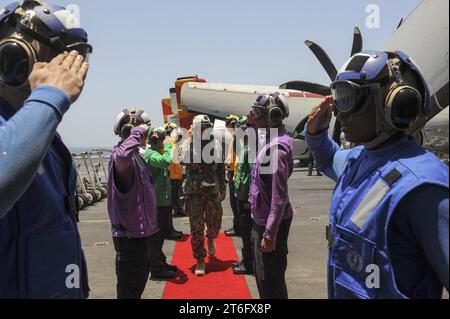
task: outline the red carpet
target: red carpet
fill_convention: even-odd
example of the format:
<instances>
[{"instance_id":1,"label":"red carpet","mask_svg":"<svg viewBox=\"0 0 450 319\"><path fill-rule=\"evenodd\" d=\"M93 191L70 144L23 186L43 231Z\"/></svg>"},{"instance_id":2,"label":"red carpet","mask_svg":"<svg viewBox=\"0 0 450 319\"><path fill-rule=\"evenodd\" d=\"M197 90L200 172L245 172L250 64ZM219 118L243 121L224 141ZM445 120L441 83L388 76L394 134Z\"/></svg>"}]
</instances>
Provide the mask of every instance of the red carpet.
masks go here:
<instances>
[{"instance_id":1,"label":"red carpet","mask_svg":"<svg viewBox=\"0 0 450 319\"><path fill-rule=\"evenodd\" d=\"M190 236L184 236L182 240L177 242L175 248L173 257L171 263L179 267L181 275L175 279L167 282L163 295L163 299L252 299L244 276L240 275L234 275L232 271L232 263L237 261L238 257L232 239L221 233L216 240L216 257L206 259L206 276L200 277L195 276L194 272L196 261L193 257L190 242Z\"/></svg>"}]
</instances>

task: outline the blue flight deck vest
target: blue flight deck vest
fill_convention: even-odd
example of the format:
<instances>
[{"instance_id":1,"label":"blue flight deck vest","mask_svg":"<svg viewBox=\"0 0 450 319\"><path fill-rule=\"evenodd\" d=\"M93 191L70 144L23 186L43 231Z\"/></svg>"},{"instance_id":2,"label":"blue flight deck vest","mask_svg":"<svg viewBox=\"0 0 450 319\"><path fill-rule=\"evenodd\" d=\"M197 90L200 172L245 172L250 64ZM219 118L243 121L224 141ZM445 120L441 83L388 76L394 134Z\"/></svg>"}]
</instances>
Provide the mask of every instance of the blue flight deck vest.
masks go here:
<instances>
[{"instance_id":1,"label":"blue flight deck vest","mask_svg":"<svg viewBox=\"0 0 450 319\"><path fill-rule=\"evenodd\" d=\"M327 233L329 244L328 271L328 284L329 298L355 298L359 299L374 298L388 299L395 298L409 298L397 289L394 271L388 249L388 226L398 204L411 191L424 184L438 185L448 189L449 185L448 167L430 152L424 150L413 141L406 138L401 141L371 168L357 180L353 180L364 152L362 147L355 148L348 156L346 168L339 180L333 195L330 211L330 224ZM434 270L429 268L424 275L423 280L415 291L413 298L441 298L443 287Z\"/></svg>"},{"instance_id":2,"label":"blue flight deck vest","mask_svg":"<svg viewBox=\"0 0 450 319\"><path fill-rule=\"evenodd\" d=\"M78 203L76 195L76 173L70 153L57 135L50 147L35 178L15 205L0 222L0 299L8 298L88 298L87 270L86 263L77 226L78 215ZM7 119L13 115L6 110L8 106L0 105L0 125L5 124Z\"/></svg>"}]
</instances>

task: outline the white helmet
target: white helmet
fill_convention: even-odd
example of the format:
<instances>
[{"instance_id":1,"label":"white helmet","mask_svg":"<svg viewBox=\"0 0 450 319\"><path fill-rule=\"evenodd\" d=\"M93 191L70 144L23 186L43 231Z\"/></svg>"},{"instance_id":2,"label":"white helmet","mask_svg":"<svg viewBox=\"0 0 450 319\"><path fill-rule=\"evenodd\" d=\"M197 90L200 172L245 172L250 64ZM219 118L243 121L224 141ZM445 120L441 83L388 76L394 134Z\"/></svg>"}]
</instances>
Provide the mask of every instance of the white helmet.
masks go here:
<instances>
[{"instance_id":1,"label":"white helmet","mask_svg":"<svg viewBox=\"0 0 450 319\"><path fill-rule=\"evenodd\" d=\"M202 124L206 124L210 126L212 126L212 123L210 119L207 115L205 115L201 114L203 115L198 115L194 117L192 126L193 128L197 126Z\"/></svg>"},{"instance_id":2,"label":"white helmet","mask_svg":"<svg viewBox=\"0 0 450 319\"><path fill-rule=\"evenodd\" d=\"M147 124L149 127L151 124L151 120L148 114L142 110L133 108L132 110L125 109L121 112L120 112L115 121L114 128L114 133L119 136L122 136L121 132L125 125L138 126L142 124Z\"/></svg>"}]
</instances>

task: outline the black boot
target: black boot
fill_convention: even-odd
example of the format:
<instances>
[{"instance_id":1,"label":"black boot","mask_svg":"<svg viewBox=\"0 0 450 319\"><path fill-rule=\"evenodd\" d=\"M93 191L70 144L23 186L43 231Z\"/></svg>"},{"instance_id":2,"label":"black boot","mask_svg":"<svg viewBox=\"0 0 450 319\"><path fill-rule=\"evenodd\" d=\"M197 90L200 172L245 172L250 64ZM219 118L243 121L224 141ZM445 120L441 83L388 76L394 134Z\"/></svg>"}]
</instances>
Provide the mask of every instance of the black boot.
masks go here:
<instances>
[{"instance_id":1,"label":"black boot","mask_svg":"<svg viewBox=\"0 0 450 319\"><path fill-rule=\"evenodd\" d=\"M165 268L170 271L176 273L178 272L178 270L177 266L173 265L171 265L166 262L164 265Z\"/></svg>"},{"instance_id":2,"label":"black boot","mask_svg":"<svg viewBox=\"0 0 450 319\"><path fill-rule=\"evenodd\" d=\"M180 240L182 236L182 234L179 234L181 233L174 231L176 230L172 230L170 231L166 234L165 239L170 240Z\"/></svg>"},{"instance_id":3,"label":"black boot","mask_svg":"<svg viewBox=\"0 0 450 319\"><path fill-rule=\"evenodd\" d=\"M252 265L245 265L245 264L241 262L235 267L233 267L233 273L237 275L249 275L253 274L253 267L250 266Z\"/></svg>"},{"instance_id":4,"label":"black boot","mask_svg":"<svg viewBox=\"0 0 450 319\"><path fill-rule=\"evenodd\" d=\"M232 228L230 229L224 231L226 232L224 232L226 236L231 237L238 237L241 235Z\"/></svg>"},{"instance_id":5,"label":"black boot","mask_svg":"<svg viewBox=\"0 0 450 319\"><path fill-rule=\"evenodd\" d=\"M173 271L168 270L167 268L163 268L162 270L156 271L152 271L151 273L151 277L150 279L154 281L160 281L173 279L176 277L176 273Z\"/></svg>"}]
</instances>

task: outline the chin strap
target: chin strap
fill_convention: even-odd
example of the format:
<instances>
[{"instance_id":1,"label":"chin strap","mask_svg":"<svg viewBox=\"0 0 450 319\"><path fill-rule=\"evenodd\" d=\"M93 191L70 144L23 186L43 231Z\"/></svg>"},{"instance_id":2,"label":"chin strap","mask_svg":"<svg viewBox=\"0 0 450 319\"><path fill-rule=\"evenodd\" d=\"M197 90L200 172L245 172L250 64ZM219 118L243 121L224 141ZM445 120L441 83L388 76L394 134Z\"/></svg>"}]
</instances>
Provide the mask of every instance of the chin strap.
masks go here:
<instances>
[{"instance_id":1,"label":"chin strap","mask_svg":"<svg viewBox=\"0 0 450 319\"><path fill-rule=\"evenodd\" d=\"M399 132L399 131L391 126L387 120L385 116L384 102L382 98L381 92L379 90L378 94L373 94L373 102L376 108L376 128L377 136L370 141L362 144L368 149L372 149L375 148L389 140L392 136Z\"/></svg>"},{"instance_id":2,"label":"chin strap","mask_svg":"<svg viewBox=\"0 0 450 319\"><path fill-rule=\"evenodd\" d=\"M385 132L382 132L382 133L372 140L366 143L363 143L363 144L365 148L370 150L376 148L390 139L395 133L393 134L389 134Z\"/></svg>"}]
</instances>

